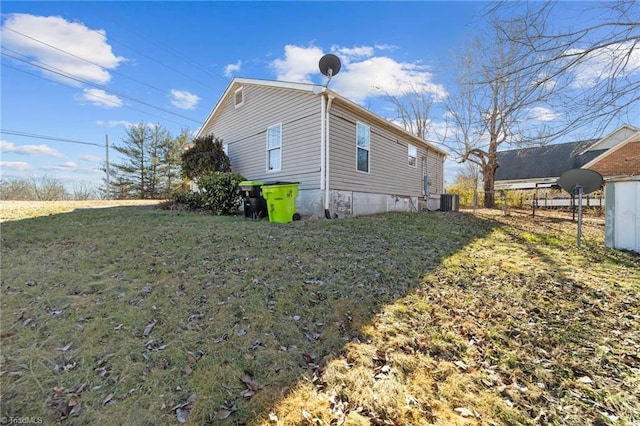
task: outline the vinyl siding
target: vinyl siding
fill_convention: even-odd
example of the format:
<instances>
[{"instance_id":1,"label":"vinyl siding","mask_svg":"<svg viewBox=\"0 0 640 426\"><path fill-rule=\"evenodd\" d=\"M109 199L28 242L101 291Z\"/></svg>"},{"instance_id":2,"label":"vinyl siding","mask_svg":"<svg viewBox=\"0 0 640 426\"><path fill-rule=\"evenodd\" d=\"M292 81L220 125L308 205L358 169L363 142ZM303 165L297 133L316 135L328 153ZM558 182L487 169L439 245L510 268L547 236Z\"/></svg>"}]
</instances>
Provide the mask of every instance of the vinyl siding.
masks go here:
<instances>
[{"instance_id":1,"label":"vinyl siding","mask_svg":"<svg viewBox=\"0 0 640 426\"><path fill-rule=\"evenodd\" d=\"M442 192L443 171L441 155L427 149L426 145L404 138L400 132L396 133L375 123L359 117L354 113L334 102L330 112L330 168L329 173L331 189L371 193L390 194L401 196L423 196L423 157L431 183L429 192L433 194ZM369 173L356 171L356 121L370 127ZM417 147L417 168L408 165L408 143Z\"/></svg>"},{"instance_id":2,"label":"vinyl siding","mask_svg":"<svg viewBox=\"0 0 640 426\"><path fill-rule=\"evenodd\" d=\"M234 102L235 89L241 86L233 87L216 112L203 129L201 134L212 134L228 144L229 154L233 170L252 180L275 181L297 181L302 183L300 189L316 189L320 187L320 98L314 94L287 89L243 84L244 104L236 109ZM282 123L281 171L267 171L266 128Z\"/></svg>"}]
</instances>

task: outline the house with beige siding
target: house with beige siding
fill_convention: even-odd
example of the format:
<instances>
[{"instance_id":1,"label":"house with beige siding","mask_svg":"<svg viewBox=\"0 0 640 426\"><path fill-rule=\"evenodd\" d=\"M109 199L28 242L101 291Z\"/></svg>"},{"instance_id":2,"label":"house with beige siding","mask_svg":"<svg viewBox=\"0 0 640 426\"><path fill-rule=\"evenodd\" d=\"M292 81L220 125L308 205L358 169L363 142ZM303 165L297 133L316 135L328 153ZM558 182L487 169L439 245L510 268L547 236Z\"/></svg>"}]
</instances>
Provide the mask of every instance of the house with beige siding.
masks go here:
<instances>
[{"instance_id":1,"label":"house with beige siding","mask_svg":"<svg viewBox=\"0 0 640 426\"><path fill-rule=\"evenodd\" d=\"M440 195L443 191L443 170L446 153L432 144L407 132L398 126L323 86L310 84L239 78L234 78L198 132L197 137L211 134L222 140L233 169L249 179L267 182L300 182L296 208L301 215L343 217L394 211L407 211L434 210L439 208Z\"/></svg>"}]
</instances>

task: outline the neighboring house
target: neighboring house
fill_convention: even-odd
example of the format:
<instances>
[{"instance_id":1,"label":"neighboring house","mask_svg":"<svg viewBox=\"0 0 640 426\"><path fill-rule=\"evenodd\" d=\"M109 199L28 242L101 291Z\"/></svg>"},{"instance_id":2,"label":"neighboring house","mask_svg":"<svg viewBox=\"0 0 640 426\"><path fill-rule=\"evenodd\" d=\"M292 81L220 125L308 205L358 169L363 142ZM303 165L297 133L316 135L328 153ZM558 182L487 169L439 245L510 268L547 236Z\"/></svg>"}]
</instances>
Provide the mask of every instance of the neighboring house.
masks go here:
<instances>
[{"instance_id":1,"label":"neighboring house","mask_svg":"<svg viewBox=\"0 0 640 426\"><path fill-rule=\"evenodd\" d=\"M352 216L400 210L439 209L439 196L443 191L443 164L447 154L442 150L323 86L300 83L234 78L198 132L197 137L211 134L222 140L234 170L251 180L301 182L296 206L299 213L305 215L325 215Z\"/></svg>"},{"instance_id":2,"label":"neighboring house","mask_svg":"<svg viewBox=\"0 0 640 426\"><path fill-rule=\"evenodd\" d=\"M640 130L631 126L625 125L601 139L548 145L537 147L515 150L501 151L497 153L498 167L495 178L495 189L525 189L556 187L559 177L566 171L577 168L590 169L598 172L603 176L605 181L616 178L640 175Z\"/></svg>"}]
</instances>

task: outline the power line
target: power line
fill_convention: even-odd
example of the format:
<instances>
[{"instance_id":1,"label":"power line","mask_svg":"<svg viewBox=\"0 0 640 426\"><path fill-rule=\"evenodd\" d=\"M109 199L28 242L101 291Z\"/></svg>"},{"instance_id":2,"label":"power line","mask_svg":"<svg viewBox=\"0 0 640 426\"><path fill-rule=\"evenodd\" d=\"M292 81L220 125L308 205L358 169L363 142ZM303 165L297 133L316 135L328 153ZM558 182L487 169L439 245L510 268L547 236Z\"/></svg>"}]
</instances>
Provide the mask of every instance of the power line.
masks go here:
<instances>
[{"instance_id":1,"label":"power line","mask_svg":"<svg viewBox=\"0 0 640 426\"><path fill-rule=\"evenodd\" d=\"M228 80L218 74L213 72L194 60L188 57L181 52L168 46L164 43L156 41L151 37L141 32L134 29L119 16L115 19L113 15L109 15L108 19L122 27L127 31L149 42L153 45L181 59L198 68L207 74L225 81ZM140 54L144 55L144 53L139 52L129 46L127 46L111 37L101 33L99 34L108 39L110 39ZM95 29L91 31L97 32ZM188 74L187 77L192 78ZM152 57L151 59L155 61ZM206 87L211 87L207 85Z\"/></svg>"},{"instance_id":2,"label":"power line","mask_svg":"<svg viewBox=\"0 0 640 426\"><path fill-rule=\"evenodd\" d=\"M125 107L133 110L162 119L164 121L175 123L173 124L183 125L184 123L169 119L153 113L137 108L133 107L129 105L125 105ZM38 78L46 78L41 75L32 73L27 71L23 69L18 68L5 63L1 65L32 76ZM108 99L95 94L91 96L101 99L108 100ZM59 80L46 79L52 81L57 81Z\"/></svg>"},{"instance_id":3,"label":"power line","mask_svg":"<svg viewBox=\"0 0 640 426\"><path fill-rule=\"evenodd\" d=\"M167 93L165 90L136 79L132 77L126 75L116 70L109 69L99 64L74 54L66 50L59 48L34 37L33 37L11 28L5 27L5 29L41 44L72 57L95 66L99 67L101 69L111 73L116 74L140 84L163 93ZM6 49L15 52L13 53L21 54L14 50L6 48Z\"/></svg>"},{"instance_id":4,"label":"power line","mask_svg":"<svg viewBox=\"0 0 640 426\"><path fill-rule=\"evenodd\" d=\"M96 146L101 147L105 146L95 143L89 142L70 139L62 138L51 136L41 135L12 130L4 129L0 129L0 133L5 134L25 137L55 141L79 144Z\"/></svg>"},{"instance_id":5,"label":"power line","mask_svg":"<svg viewBox=\"0 0 640 426\"><path fill-rule=\"evenodd\" d=\"M194 78L190 75L185 73L162 62L120 41L99 31L89 28L88 29L94 32L106 39L116 43L127 48L136 53L150 60L159 64L164 67L185 77L207 88L213 88L208 84L200 81Z\"/></svg>"},{"instance_id":6,"label":"power line","mask_svg":"<svg viewBox=\"0 0 640 426\"><path fill-rule=\"evenodd\" d=\"M44 70L64 77L96 88L108 90L108 91L121 97L144 105L157 110L200 124L201 122L183 115L153 105L149 103L127 95L110 89L103 85L97 84L81 78L75 75L63 71L56 67L44 63L40 61L32 61L14 56L4 52L1 54L16 60L36 67ZM4 49L22 56L26 57L20 53L5 47ZM95 97L107 100L107 98L101 97L96 95Z\"/></svg>"}]
</instances>

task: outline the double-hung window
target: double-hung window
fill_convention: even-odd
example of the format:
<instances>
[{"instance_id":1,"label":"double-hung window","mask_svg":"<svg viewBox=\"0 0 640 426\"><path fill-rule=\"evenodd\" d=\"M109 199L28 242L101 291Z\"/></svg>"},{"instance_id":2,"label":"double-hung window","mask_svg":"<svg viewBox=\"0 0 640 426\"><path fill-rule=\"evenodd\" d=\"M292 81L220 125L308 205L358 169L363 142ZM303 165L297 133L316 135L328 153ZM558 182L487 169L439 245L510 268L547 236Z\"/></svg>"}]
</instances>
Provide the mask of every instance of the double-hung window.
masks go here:
<instances>
[{"instance_id":1,"label":"double-hung window","mask_svg":"<svg viewBox=\"0 0 640 426\"><path fill-rule=\"evenodd\" d=\"M411 144L408 144L408 165L411 167L417 167L417 147Z\"/></svg>"},{"instance_id":2,"label":"double-hung window","mask_svg":"<svg viewBox=\"0 0 640 426\"><path fill-rule=\"evenodd\" d=\"M281 159L282 137L282 124L278 124L267 128L267 171L279 171L281 168Z\"/></svg>"},{"instance_id":3,"label":"double-hung window","mask_svg":"<svg viewBox=\"0 0 640 426\"><path fill-rule=\"evenodd\" d=\"M370 128L364 124L357 122L357 171L369 173L370 153Z\"/></svg>"}]
</instances>

